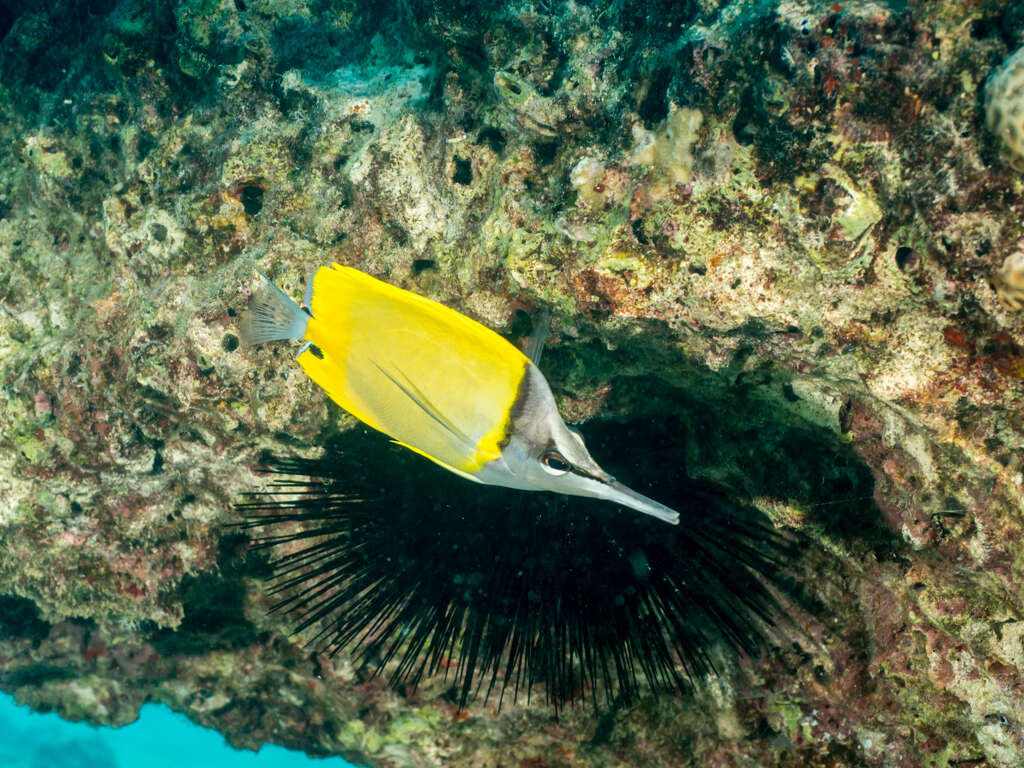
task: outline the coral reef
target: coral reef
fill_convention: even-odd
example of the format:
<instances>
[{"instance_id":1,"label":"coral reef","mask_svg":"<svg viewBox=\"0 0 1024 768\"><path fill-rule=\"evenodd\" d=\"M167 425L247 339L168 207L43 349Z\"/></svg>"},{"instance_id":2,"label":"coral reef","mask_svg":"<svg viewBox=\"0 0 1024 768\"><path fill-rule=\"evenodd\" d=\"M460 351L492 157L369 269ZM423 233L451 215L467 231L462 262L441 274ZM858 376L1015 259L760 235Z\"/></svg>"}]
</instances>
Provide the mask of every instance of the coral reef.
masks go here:
<instances>
[{"instance_id":1,"label":"coral reef","mask_svg":"<svg viewBox=\"0 0 1024 768\"><path fill-rule=\"evenodd\" d=\"M377 766L1024 765L1024 410L1024 316L1019 307L1024 178L1001 159L1009 110L1001 106L993 137L985 106L1005 102L996 68L1024 44L1024 9L1016 2L757 0L459 3L413 0L386 11L367 1L58 0L44 9L15 1L0 17L0 203L0 688L37 708L95 722L128 723L147 699L165 702L248 749L269 741ZM267 556L251 549L233 504L271 481L253 471L266 451L314 457L328 440L357 454L368 435L300 374L288 348L240 349L235 322L262 270L295 296L314 267L334 259L451 305L514 339L535 307L550 306L552 332L542 365L566 417L578 423L606 467L652 495L678 472L727 490L813 542L793 565L806 594L768 653L735 661L723 654L691 696L659 694L556 713L539 693L526 701L475 700L463 711L443 674L396 691L344 653L331 658L305 647L262 590ZM412 457L381 478L429 515L437 503L435 467Z\"/></svg>"}]
</instances>

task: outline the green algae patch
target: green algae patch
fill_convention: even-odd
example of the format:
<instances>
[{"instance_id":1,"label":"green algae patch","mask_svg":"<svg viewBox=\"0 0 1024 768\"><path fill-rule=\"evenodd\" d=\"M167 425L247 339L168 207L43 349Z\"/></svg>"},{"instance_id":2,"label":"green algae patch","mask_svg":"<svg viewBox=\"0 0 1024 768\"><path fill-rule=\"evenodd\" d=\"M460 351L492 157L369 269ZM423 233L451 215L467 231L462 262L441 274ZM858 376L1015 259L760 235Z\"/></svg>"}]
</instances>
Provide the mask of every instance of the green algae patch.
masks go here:
<instances>
[{"instance_id":1,"label":"green algae patch","mask_svg":"<svg viewBox=\"0 0 1024 768\"><path fill-rule=\"evenodd\" d=\"M853 181L848 174L836 165L829 163L823 166L824 173L836 181L845 191L849 195L850 199L845 208L835 216L835 220L849 241L857 241L882 219L882 211L876 200L869 194L861 190Z\"/></svg>"},{"instance_id":2,"label":"green algae patch","mask_svg":"<svg viewBox=\"0 0 1024 768\"><path fill-rule=\"evenodd\" d=\"M415 740L416 736L436 729L439 722L440 713L435 710L421 710L414 715L401 716L390 724L387 733L388 741L404 744L412 744ZM421 718L421 714L428 714L428 719Z\"/></svg>"},{"instance_id":3,"label":"green algae patch","mask_svg":"<svg viewBox=\"0 0 1024 768\"><path fill-rule=\"evenodd\" d=\"M790 739L800 738L813 740L806 722L803 710L798 702L782 700L774 702L769 711L781 720L783 731L788 734Z\"/></svg>"}]
</instances>

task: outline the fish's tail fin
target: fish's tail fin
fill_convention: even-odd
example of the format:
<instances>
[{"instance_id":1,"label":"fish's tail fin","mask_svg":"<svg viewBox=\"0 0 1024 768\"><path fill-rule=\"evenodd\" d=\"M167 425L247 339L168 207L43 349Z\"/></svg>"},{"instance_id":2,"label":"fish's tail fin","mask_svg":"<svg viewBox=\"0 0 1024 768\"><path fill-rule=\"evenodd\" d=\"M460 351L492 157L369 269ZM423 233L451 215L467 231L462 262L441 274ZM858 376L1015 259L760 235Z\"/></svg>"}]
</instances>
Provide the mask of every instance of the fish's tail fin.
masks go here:
<instances>
[{"instance_id":1,"label":"fish's tail fin","mask_svg":"<svg viewBox=\"0 0 1024 768\"><path fill-rule=\"evenodd\" d=\"M239 332L243 345L250 346L274 341L301 339L305 336L307 324L311 316L265 276L261 272L262 284L250 299L248 307L239 320Z\"/></svg>"}]
</instances>

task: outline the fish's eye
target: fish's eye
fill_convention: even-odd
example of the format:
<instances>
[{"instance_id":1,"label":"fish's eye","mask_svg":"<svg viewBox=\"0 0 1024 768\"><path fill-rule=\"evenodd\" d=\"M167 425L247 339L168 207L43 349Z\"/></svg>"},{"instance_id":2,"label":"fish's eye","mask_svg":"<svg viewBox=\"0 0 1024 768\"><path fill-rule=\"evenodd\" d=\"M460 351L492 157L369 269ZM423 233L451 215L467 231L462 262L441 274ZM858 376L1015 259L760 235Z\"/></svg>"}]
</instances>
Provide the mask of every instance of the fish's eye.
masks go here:
<instances>
[{"instance_id":1,"label":"fish's eye","mask_svg":"<svg viewBox=\"0 0 1024 768\"><path fill-rule=\"evenodd\" d=\"M558 453L549 451L541 456L541 461L544 466L551 474L560 475L567 473L571 468L570 463Z\"/></svg>"}]
</instances>

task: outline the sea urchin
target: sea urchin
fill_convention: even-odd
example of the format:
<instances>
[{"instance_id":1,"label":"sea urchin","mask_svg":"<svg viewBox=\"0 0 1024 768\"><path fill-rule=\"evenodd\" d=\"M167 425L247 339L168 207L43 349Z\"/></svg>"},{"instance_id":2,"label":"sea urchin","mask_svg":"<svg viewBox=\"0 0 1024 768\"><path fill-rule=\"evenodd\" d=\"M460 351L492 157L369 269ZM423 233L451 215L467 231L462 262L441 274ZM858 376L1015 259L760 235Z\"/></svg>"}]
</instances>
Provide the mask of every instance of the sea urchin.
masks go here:
<instances>
[{"instance_id":1,"label":"sea urchin","mask_svg":"<svg viewBox=\"0 0 1024 768\"><path fill-rule=\"evenodd\" d=\"M707 483L690 480L682 467L660 472L656 492L683 514L676 528L587 499L513 491L468 483L366 431L342 436L319 459L267 458L267 469L278 477L271 491L239 505L258 546L273 550L271 591L279 599L274 609L288 613L312 645L334 654L344 649L397 685L413 685L440 672L453 678L453 695L461 707L479 693L517 696L540 685L554 706L584 699L629 699L647 689L685 690L714 668L708 651L715 643L748 655L758 650L782 612L777 601L795 545L793 537L777 532L752 509ZM590 441L611 442L623 426L605 422L591 430Z\"/></svg>"}]
</instances>

